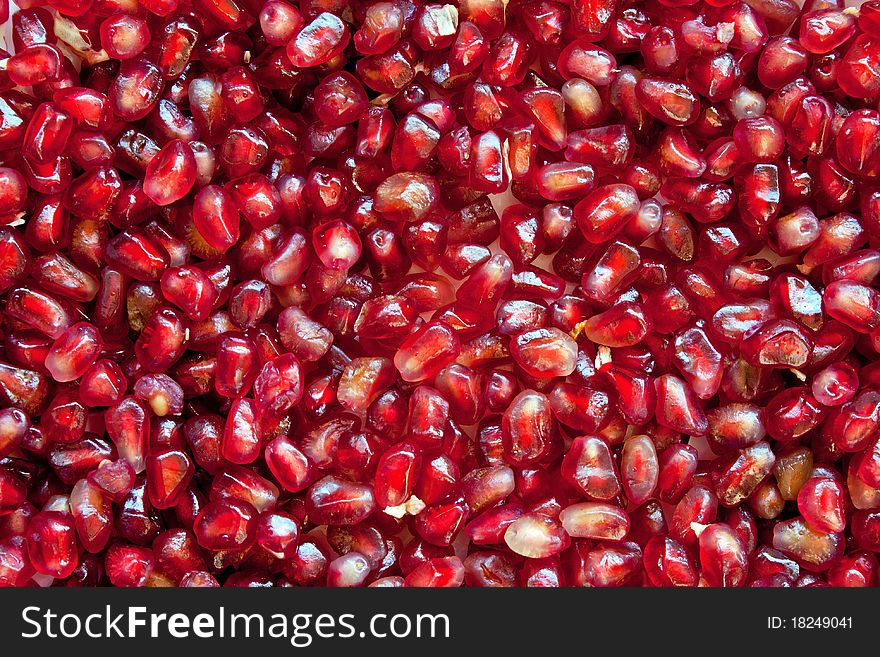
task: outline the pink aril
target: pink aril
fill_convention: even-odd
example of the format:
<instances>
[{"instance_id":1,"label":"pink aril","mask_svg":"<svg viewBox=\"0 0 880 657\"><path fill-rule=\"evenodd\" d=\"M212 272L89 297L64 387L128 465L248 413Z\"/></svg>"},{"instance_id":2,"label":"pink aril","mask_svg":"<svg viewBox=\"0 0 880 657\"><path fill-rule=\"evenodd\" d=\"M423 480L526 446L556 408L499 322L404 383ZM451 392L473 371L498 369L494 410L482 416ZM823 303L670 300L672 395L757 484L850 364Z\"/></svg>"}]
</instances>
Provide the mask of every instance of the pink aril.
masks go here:
<instances>
[{"instance_id":1,"label":"pink aril","mask_svg":"<svg viewBox=\"0 0 880 657\"><path fill-rule=\"evenodd\" d=\"M818 532L810 528L802 517L797 517L790 520L777 523L773 530L773 547L795 559L801 567L811 571L824 571L843 554L844 548L840 534Z\"/></svg>"},{"instance_id":2,"label":"pink aril","mask_svg":"<svg viewBox=\"0 0 880 657\"><path fill-rule=\"evenodd\" d=\"M880 322L880 295L871 288L849 280L834 281L826 287L823 293L823 306L828 314L858 332L867 332L873 330Z\"/></svg>"},{"instance_id":3,"label":"pink aril","mask_svg":"<svg viewBox=\"0 0 880 657\"><path fill-rule=\"evenodd\" d=\"M457 357L461 349L459 339L448 325L443 322L429 322L409 335L401 345L394 357L394 363L403 379L410 382L416 382L431 377Z\"/></svg>"},{"instance_id":4,"label":"pink aril","mask_svg":"<svg viewBox=\"0 0 880 657\"><path fill-rule=\"evenodd\" d=\"M32 518L26 535L28 556L31 564L38 573L57 578L66 578L72 573L78 562L77 537L72 515L58 511L42 511Z\"/></svg>"},{"instance_id":5,"label":"pink aril","mask_svg":"<svg viewBox=\"0 0 880 657\"><path fill-rule=\"evenodd\" d=\"M720 523L710 525L703 529L699 536L699 551L703 578L708 586L725 587L731 587L744 586L748 569L748 555L744 545L732 528Z\"/></svg>"},{"instance_id":6,"label":"pink aril","mask_svg":"<svg viewBox=\"0 0 880 657\"><path fill-rule=\"evenodd\" d=\"M657 536L650 539L644 549L645 571L652 584L659 587L669 587L678 586L689 587L696 586L698 577L690 556L682 544L673 538L665 536Z\"/></svg>"},{"instance_id":7,"label":"pink aril","mask_svg":"<svg viewBox=\"0 0 880 657\"><path fill-rule=\"evenodd\" d=\"M97 328L85 322L80 322L72 326L55 341L46 357L45 365L55 380L61 382L68 382L80 378L91 366L100 354L103 347L103 341Z\"/></svg>"},{"instance_id":8,"label":"pink aril","mask_svg":"<svg viewBox=\"0 0 880 657\"><path fill-rule=\"evenodd\" d=\"M652 497L657 487L659 479L659 466L657 454L653 441L647 435L634 435L625 440L620 459L620 475L623 491L629 501L635 504L640 504Z\"/></svg>"},{"instance_id":9,"label":"pink aril","mask_svg":"<svg viewBox=\"0 0 880 657\"><path fill-rule=\"evenodd\" d=\"M239 398L233 402L226 420L221 445L222 456L231 463L246 464L255 461L260 455L262 448L262 432L258 420L255 402L248 398Z\"/></svg>"},{"instance_id":10,"label":"pink aril","mask_svg":"<svg viewBox=\"0 0 880 657\"><path fill-rule=\"evenodd\" d=\"M306 498L306 508L311 518L321 524L336 525L354 525L366 518L376 509L376 502L371 487L339 479L333 476L327 476L315 483L309 488Z\"/></svg>"},{"instance_id":11,"label":"pink aril","mask_svg":"<svg viewBox=\"0 0 880 657\"><path fill-rule=\"evenodd\" d=\"M639 208L639 199L634 189L628 185L620 184L613 184L597 188L591 192L574 207L574 215L586 239L592 243L600 243L611 237L621 230L637 212Z\"/></svg>"},{"instance_id":12,"label":"pink aril","mask_svg":"<svg viewBox=\"0 0 880 657\"><path fill-rule=\"evenodd\" d=\"M505 542L510 549L517 554L530 558L544 558L557 554L566 548L570 541L569 536L560 524L548 517L538 514L525 514L511 523L505 532L504 537Z\"/></svg>"},{"instance_id":13,"label":"pink aril","mask_svg":"<svg viewBox=\"0 0 880 657\"><path fill-rule=\"evenodd\" d=\"M106 411L104 420L110 437L116 445L119 456L130 464L136 473L144 471L147 443L148 419L147 410L142 403L132 397L125 397L118 403Z\"/></svg>"},{"instance_id":14,"label":"pink aril","mask_svg":"<svg viewBox=\"0 0 880 657\"><path fill-rule=\"evenodd\" d=\"M608 500L614 498L621 490L616 467L608 445L603 439L597 436L582 436L575 439L564 458L561 467L561 474L565 480L591 498L598 500Z\"/></svg>"},{"instance_id":15,"label":"pink aril","mask_svg":"<svg viewBox=\"0 0 880 657\"><path fill-rule=\"evenodd\" d=\"M328 12L322 12L302 28L298 33L287 45L287 55L295 67L311 67L326 63L342 51L348 43L350 38L349 31L343 22L336 16Z\"/></svg>"},{"instance_id":16,"label":"pink aril","mask_svg":"<svg viewBox=\"0 0 880 657\"><path fill-rule=\"evenodd\" d=\"M374 489L377 503L381 508L395 507L405 503L409 499L420 470L422 458L419 448L413 445L405 443L399 443L383 453L378 462L376 472Z\"/></svg>"},{"instance_id":17,"label":"pink aril","mask_svg":"<svg viewBox=\"0 0 880 657\"><path fill-rule=\"evenodd\" d=\"M651 327L651 321L644 311L643 307L633 302L624 302L613 306L607 310L591 317L584 323L583 329L584 333L592 342L609 347L624 347L638 344L648 333Z\"/></svg>"},{"instance_id":18,"label":"pink aril","mask_svg":"<svg viewBox=\"0 0 880 657\"><path fill-rule=\"evenodd\" d=\"M257 513L253 506L244 501L232 499L221 499L207 503L197 517L194 527L194 531L200 546L208 550L244 549L256 542L256 534L258 522Z\"/></svg>"}]
</instances>

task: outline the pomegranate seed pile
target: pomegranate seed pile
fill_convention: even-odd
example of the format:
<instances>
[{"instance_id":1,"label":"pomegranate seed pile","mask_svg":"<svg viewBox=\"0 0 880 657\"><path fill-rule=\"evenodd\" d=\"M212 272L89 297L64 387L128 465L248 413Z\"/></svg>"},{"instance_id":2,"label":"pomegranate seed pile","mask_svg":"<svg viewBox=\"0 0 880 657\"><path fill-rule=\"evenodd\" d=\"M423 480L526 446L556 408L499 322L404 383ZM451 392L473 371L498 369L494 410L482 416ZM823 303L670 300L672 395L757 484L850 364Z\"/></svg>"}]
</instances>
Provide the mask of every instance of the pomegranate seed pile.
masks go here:
<instances>
[{"instance_id":1,"label":"pomegranate seed pile","mask_svg":"<svg viewBox=\"0 0 880 657\"><path fill-rule=\"evenodd\" d=\"M458 0L448 4L390 0L21 0L13 9L0 0L0 21L11 27L11 53L0 54L0 584L16 586L864 586L877 584L880 520L880 0L849 9L834 0L668 0Z\"/></svg>"}]
</instances>

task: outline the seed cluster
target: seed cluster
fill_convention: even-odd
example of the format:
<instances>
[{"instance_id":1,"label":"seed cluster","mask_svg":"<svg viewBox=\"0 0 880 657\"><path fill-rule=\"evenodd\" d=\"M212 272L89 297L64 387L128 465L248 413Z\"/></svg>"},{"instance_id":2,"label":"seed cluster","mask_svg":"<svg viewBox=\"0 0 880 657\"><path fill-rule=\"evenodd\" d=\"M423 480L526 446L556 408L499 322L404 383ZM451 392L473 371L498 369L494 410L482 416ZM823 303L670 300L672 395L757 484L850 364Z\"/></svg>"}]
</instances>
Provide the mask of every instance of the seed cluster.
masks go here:
<instances>
[{"instance_id":1,"label":"seed cluster","mask_svg":"<svg viewBox=\"0 0 880 657\"><path fill-rule=\"evenodd\" d=\"M139 586L865 586L877 584L880 507L880 0L849 9L835 0L607 0L300 0L19 0L0 0L0 21L11 25L13 51L0 57L0 585Z\"/></svg>"}]
</instances>

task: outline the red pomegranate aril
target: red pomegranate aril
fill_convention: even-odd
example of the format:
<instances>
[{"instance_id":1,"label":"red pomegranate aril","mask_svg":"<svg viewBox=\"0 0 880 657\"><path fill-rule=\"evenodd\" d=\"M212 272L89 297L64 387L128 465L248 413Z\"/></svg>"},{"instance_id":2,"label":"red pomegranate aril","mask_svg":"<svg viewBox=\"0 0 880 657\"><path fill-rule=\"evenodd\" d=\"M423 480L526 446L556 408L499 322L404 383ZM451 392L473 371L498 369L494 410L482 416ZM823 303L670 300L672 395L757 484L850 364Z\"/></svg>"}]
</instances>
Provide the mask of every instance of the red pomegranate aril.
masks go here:
<instances>
[{"instance_id":1,"label":"red pomegranate aril","mask_svg":"<svg viewBox=\"0 0 880 657\"><path fill-rule=\"evenodd\" d=\"M313 466L306 456L286 437L279 436L267 444L265 450L265 458L270 470L284 489L291 492L297 492L304 489L312 483L315 474Z\"/></svg>"},{"instance_id":2,"label":"red pomegranate aril","mask_svg":"<svg viewBox=\"0 0 880 657\"><path fill-rule=\"evenodd\" d=\"M577 586L616 587L625 585L641 572L642 566L642 554L638 544L631 542L621 543L598 543L587 550L588 543L582 543L577 546L580 552L573 565L572 578Z\"/></svg>"},{"instance_id":3,"label":"red pomegranate aril","mask_svg":"<svg viewBox=\"0 0 880 657\"><path fill-rule=\"evenodd\" d=\"M629 222L639 209L639 200L634 188L620 183L597 188L591 192L574 207L574 216L578 223L585 238L590 242L595 244L603 242L617 233Z\"/></svg>"},{"instance_id":4,"label":"red pomegranate aril","mask_svg":"<svg viewBox=\"0 0 880 657\"><path fill-rule=\"evenodd\" d=\"M779 393L768 401L765 413L765 422L768 434L777 440L786 441L797 438L814 428L820 422L823 412L822 407L805 388L792 388Z\"/></svg>"},{"instance_id":5,"label":"red pomegranate aril","mask_svg":"<svg viewBox=\"0 0 880 657\"><path fill-rule=\"evenodd\" d=\"M138 474L144 470L147 445L147 436L149 419L147 410L141 402L132 397L125 397L117 404L106 411L104 419L108 434L115 444L120 458L125 459Z\"/></svg>"},{"instance_id":6,"label":"red pomegranate aril","mask_svg":"<svg viewBox=\"0 0 880 657\"><path fill-rule=\"evenodd\" d=\"M274 46L284 46L297 33L304 23L301 13L296 7L282 0L271 0L262 6L258 18L262 32L267 42Z\"/></svg>"},{"instance_id":7,"label":"red pomegranate aril","mask_svg":"<svg viewBox=\"0 0 880 657\"><path fill-rule=\"evenodd\" d=\"M842 322L851 328L859 332L871 332L880 322L880 295L872 288L847 280L833 282L826 287L823 296L823 305L830 316Z\"/></svg>"},{"instance_id":8,"label":"red pomegranate aril","mask_svg":"<svg viewBox=\"0 0 880 657\"><path fill-rule=\"evenodd\" d=\"M595 540L622 540L628 532L630 521L623 509L611 504L592 502L585 502L572 505L563 509L560 515L560 522L567 533L574 538L587 538Z\"/></svg>"},{"instance_id":9,"label":"red pomegranate aril","mask_svg":"<svg viewBox=\"0 0 880 657\"><path fill-rule=\"evenodd\" d=\"M209 277L201 270L195 267L188 267L171 267L163 273L160 281L163 297L185 312L190 319L198 321L206 320L217 298L217 292Z\"/></svg>"},{"instance_id":10,"label":"red pomegranate aril","mask_svg":"<svg viewBox=\"0 0 880 657\"><path fill-rule=\"evenodd\" d=\"M243 464L251 463L258 458L262 448L262 437L257 415L255 403L249 398L238 398L232 403L226 421L221 444L221 449L223 457L232 463Z\"/></svg>"},{"instance_id":11,"label":"red pomegranate aril","mask_svg":"<svg viewBox=\"0 0 880 657\"><path fill-rule=\"evenodd\" d=\"M27 484L23 477L18 476L11 468L3 468L0 472L0 512L5 516L12 513L22 505L27 500Z\"/></svg>"},{"instance_id":12,"label":"red pomegranate aril","mask_svg":"<svg viewBox=\"0 0 880 657\"><path fill-rule=\"evenodd\" d=\"M185 350L188 337L188 330L186 322L175 310L166 307L155 310L145 324L134 346L134 351L141 366L148 371L160 373L165 371L179 359Z\"/></svg>"},{"instance_id":13,"label":"red pomegranate aril","mask_svg":"<svg viewBox=\"0 0 880 657\"><path fill-rule=\"evenodd\" d=\"M156 156L147 166L144 181L144 193L158 205L165 206L178 200L187 194L194 185L196 176L196 163L192 150L189 145L179 140L173 140L164 146Z\"/></svg>"},{"instance_id":14,"label":"red pomegranate aril","mask_svg":"<svg viewBox=\"0 0 880 657\"><path fill-rule=\"evenodd\" d=\"M150 549L130 545L114 544L107 551L105 558L105 567L108 577L113 585L117 587L142 587L147 585L156 566L155 556Z\"/></svg>"},{"instance_id":15,"label":"red pomegranate aril","mask_svg":"<svg viewBox=\"0 0 880 657\"><path fill-rule=\"evenodd\" d=\"M105 461L88 475L89 481L103 491L114 502L119 502L124 499L135 485L135 472L129 463L123 459L115 461Z\"/></svg>"},{"instance_id":16,"label":"red pomegranate aril","mask_svg":"<svg viewBox=\"0 0 880 657\"><path fill-rule=\"evenodd\" d=\"M27 46L13 56L8 58L6 72L10 79L15 85L24 86L30 86L49 81L57 80L62 71L64 58L61 52L53 45L46 43L36 43Z\"/></svg>"},{"instance_id":17,"label":"red pomegranate aril","mask_svg":"<svg viewBox=\"0 0 880 657\"><path fill-rule=\"evenodd\" d=\"M800 367L806 363L813 346L810 337L800 325L789 320L782 319L769 321L749 330L743 335L742 344L742 352L747 361L757 366L772 367Z\"/></svg>"},{"instance_id":18,"label":"red pomegranate aril","mask_svg":"<svg viewBox=\"0 0 880 657\"><path fill-rule=\"evenodd\" d=\"M299 536L300 527L295 517L282 511L274 511L261 514L258 521L257 532L257 544L267 552L278 559L289 558L295 554Z\"/></svg>"},{"instance_id":19,"label":"red pomegranate aril","mask_svg":"<svg viewBox=\"0 0 880 657\"><path fill-rule=\"evenodd\" d=\"M361 240L352 226L346 222L337 220L326 223L316 227L312 237L312 242L317 256L326 267L336 270L347 270L357 262L361 253Z\"/></svg>"},{"instance_id":20,"label":"red pomegranate aril","mask_svg":"<svg viewBox=\"0 0 880 657\"><path fill-rule=\"evenodd\" d=\"M844 502L844 491L843 486L832 478L819 475L813 475L801 487L797 497L798 509L811 528L817 531L827 533L833 533L842 531L846 525Z\"/></svg>"},{"instance_id":21,"label":"red pomegranate aril","mask_svg":"<svg viewBox=\"0 0 880 657\"><path fill-rule=\"evenodd\" d=\"M655 536L649 540L644 549L645 571L652 584L659 587L675 587L679 586L688 587L696 586L698 578L690 557L682 544L673 538L666 536Z\"/></svg>"},{"instance_id":22,"label":"red pomegranate aril","mask_svg":"<svg viewBox=\"0 0 880 657\"><path fill-rule=\"evenodd\" d=\"M45 366L56 381L63 382L73 381L81 377L95 361L103 349L103 341L97 328L85 322L80 322L72 326L54 342L46 357Z\"/></svg>"},{"instance_id":23,"label":"red pomegranate aril","mask_svg":"<svg viewBox=\"0 0 880 657\"><path fill-rule=\"evenodd\" d=\"M659 466L656 449L654 443L648 435L636 435L627 439L624 443L620 459L620 474L623 491L629 501L635 504L640 504L648 500L654 493L659 481Z\"/></svg>"},{"instance_id":24,"label":"red pomegranate aril","mask_svg":"<svg viewBox=\"0 0 880 657\"><path fill-rule=\"evenodd\" d=\"M873 585L876 577L877 565L876 557L872 553L861 550L845 556L836 564L829 569L828 578L829 585L841 587L865 587Z\"/></svg>"},{"instance_id":25,"label":"red pomegranate aril","mask_svg":"<svg viewBox=\"0 0 880 657\"><path fill-rule=\"evenodd\" d=\"M718 460L715 465L715 469L712 474L715 486L715 491L719 501L726 506L735 506L751 495L760 482L769 474L775 463L775 456L766 442L762 441L732 453Z\"/></svg>"},{"instance_id":26,"label":"red pomegranate aril","mask_svg":"<svg viewBox=\"0 0 880 657\"><path fill-rule=\"evenodd\" d=\"M394 363L403 379L410 382L421 381L434 375L457 357L461 349L459 339L446 322L429 322L409 335L401 345L394 357Z\"/></svg>"},{"instance_id":27,"label":"red pomegranate aril","mask_svg":"<svg viewBox=\"0 0 880 657\"><path fill-rule=\"evenodd\" d=\"M146 460L147 486L147 491L151 504L158 509L163 509L175 506L184 492L194 472L194 465L186 453L180 450L169 450L148 456Z\"/></svg>"},{"instance_id":28,"label":"red pomegranate aril","mask_svg":"<svg viewBox=\"0 0 880 657\"><path fill-rule=\"evenodd\" d=\"M703 567L702 576L708 586L727 587L744 586L748 569L748 555L744 545L733 529L724 524L716 523L705 527L699 535L699 542L700 562Z\"/></svg>"},{"instance_id":29,"label":"red pomegranate aril","mask_svg":"<svg viewBox=\"0 0 880 657\"><path fill-rule=\"evenodd\" d=\"M78 562L77 539L72 516L58 511L42 511L31 519L26 537L28 557L31 564L38 573L57 578L66 578L72 573Z\"/></svg>"},{"instance_id":30,"label":"red pomegranate aril","mask_svg":"<svg viewBox=\"0 0 880 657\"><path fill-rule=\"evenodd\" d=\"M128 386L126 376L120 367L113 361L103 359L97 361L86 370L81 377L79 390L81 400L88 406L93 407L114 405L122 399Z\"/></svg>"},{"instance_id":31,"label":"red pomegranate aril","mask_svg":"<svg viewBox=\"0 0 880 657\"><path fill-rule=\"evenodd\" d=\"M210 550L244 549L255 543L258 521L258 516L254 507L245 501L226 498L207 503L196 519L194 531L200 546Z\"/></svg>"},{"instance_id":32,"label":"red pomegranate aril","mask_svg":"<svg viewBox=\"0 0 880 657\"><path fill-rule=\"evenodd\" d=\"M659 377L655 383L657 397L656 416L658 422L662 425L689 435L704 435L708 428L708 422L702 407L691 388L682 379L670 374Z\"/></svg>"},{"instance_id":33,"label":"red pomegranate aril","mask_svg":"<svg viewBox=\"0 0 880 657\"><path fill-rule=\"evenodd\" d=\"M383 453L378 462L376 471L374 489L377 503L381 508L396 507L406 502L410 496L421 465L421 454L419 449L413 445L405 443L399 443Z\"/></svg>"},{"instance_id":34,"label":"red pomegranate aril","mask_svg":"<svg viewBox=\"0 0 880 657\"><path fill-rule=\"evenodd\" d=\"M515 520L509 525L504 535L505 544L515 553L533 559L545 558L559 553L569 545L570 537L560 524L548 517L536 513L526 514Z\"/></svg>"},{"instance_id":35,"label":"red pomegranate aril","mask_svg":"<svg viewBox=\"0 0 880 657\"><path fill-rule=\"evenodd\" d=\"M832 440L837 447L846 452L857 452L868 446L872 440L878 426L880 397L872 390L866 390L858 394L852 401L841 406L839 412L832 415L832 419L828 421L833 432Z\"/></svg>"},{"instance_id":36,"label":"red pomegranate aril","mask_svg":"<svg viewBox=\"0 0 880 657\"><path fill-rule=\"evenodd\" d=\"M411 571L405 578L405 587L460 587L464 580L465 570L461 558L454 556L448 557L438 557L429 559Z\"/></svg>"},{"instance_id":37,"label":"red pomegranate aril","mask_svg":"<svg viewBox=\"0 0 880 657\"><path fill-rule=\"evenodd\" d=\"M220 396L235 398L248 393L257 373L257 361L256 346L246 337L233 334L227 334L220 339L217 350L217 364L218 370L215 379L215 389Z\"/></svg>"},{"instance_id":38,"label":"red pomegranate aril","mask_svg":"<svg viewBox=\"0 0 880 657\"><path fill-rule=\"evenodd\" d=\"M73 122L70 116L61 111L51 103L43 103L36 110L30 120L24 139L25 147L22 153L30 160L39 164L45 164L54 160L63 153L73 128Z\"/></svg>"},{"instance_id":39,"label":"red pomegranate aril","mask_svg":"<svg viewBox=\"0 0 880 657\"><path fill-rule=\"evenodd\" d=\"M148 59L141 57L137 57L123 62L108 92L109 99L115 113L126 120L133 121L143 118L150 112L157 102L164 86L162 75L158 67Z\"/></svg>"},{"instance_id":40,"label":"red pomegranate aril","mask_svg":"<svg viewBox=\"0 0 880 657\"><path fill-rule=\"evenodd\" d=\"M118 14L105 19L100 26L101 43L110 56L115 59L124 60L133 58L142 52L150 42L151 36L148 25L142 18L124 14Z\"/></svg>"},{"instance_id":41,"label":"red pomegranate aril","mask_svg":"<svg viewBox=\"0 0 880 657\"><path fill-rule=\"evenodd\" d=\"M27 416L21 410L14 408L5 408L0 411L0 458L4 458L8 455L15 451L24 440L30 426L30 422Z\"/></svg>"},{"instance_id":42,"label":"red pomegranate aril","mask_svg":"<svg viewBox=\"0 0 880 657\"><path fill-rule=\"evenodd\" d=\"M3 270L0 274L0 291L6 292L27 273L31 264L31 257L25 246L24 241L18 232L11 228L0 229L0 260L3 264Z\"/></svg>"},{"instance_id":43,"label":"red pomegranate aril","mask_svg":"<svg viewBox=\"0 0 880 657\"><path fill-rule=\"evenodd\" d=\"M802 568L812 571L821 571L825 570L842 555L844 547L842 543L840 534L829 534L815 531L808 526L803 518L797 517L790 520L777 523L773 530L773 547L796 560Z\"/></svg>"},{"instance_id":44,"label":"red pomegranate aril","mask_svg":"<svg viewBox=\"0 0 880 657\"><path fill-rule=\"evenodd\" d=\"M560 470L562 476L567 482L576 487L590 498L600 500L609 500L614 498L621 490L615 465L608 444L601 438L597 436L582 436L575 439L564 458Z\"/></svg>"},{"instance_id":45,"label":"red pomegranate aril","mask_svg":"<svg viewBox=\"0 0 880 657\"><path fill-rule=\"evenodd\" d=\"M323 478L309 488L306 498L306 509L312 520L321 524L336 525L355 525L372 514L376 507L376 502L371 487L343 480L331 475Z\"/></svg>"},{"instance_id":46,"label":"red pomegranate aril","mask_svg":"<svg viewBox=\"0 0 880 657\"><path fill-rule=\"evenodd\" d=\"M379 357L362 357L353 359L345 365L338 385L337 398L342 406L353 412L364 412L382 393L393 385L395 377L394 372L394 364L390 359Z\"/></svg>"},{"instance_id":47,"label":"red pomegranate aril","mask_svg":"<svg viewBox=\"0 0 880 657\"><path fill-rule=\"evenodd\" d=\"M105 247L105 258L122 273L140 281L149 281L158 280L168 265L169 261L167 253L154 240L143 233L123 231L111 239Z\"/></svg>"},{"instance_id":48,"label":"red pomegranate aril","mask_svg":"<svg viewBox=\"0 0 880 657\"><path fill-rule=\"evenodd\" d=\"M610 347L624 347L638 344L648 333L651 327L650 319L645 313L643 307L636 303L627 301L618 304L603 312L589 318L583 325L583 332L593 343Z\"/></svg>"},{"instance_id":49,"label":"red pomegranate aril","mask_svg":"<svg viewBox=\"0 0 880 657\"><path fill-rule=\"evenodd\" d=\"M78 441L84 434L88 420L87 411L74 391L62 390L51 400L42 417L42 429L46 437L51 441L57 443L70 443Z\"/></svg>"},{"instance_id":50,"label":"red pomegranate aril","mask_svg":"<svg viewBox=\"0 0 880 657\"><path fill-rule=\"evenodd\" d=\"M549 401L545 395L532 390L525 390L514 399L503 415L502 428L505 449L506 461L514 465L522 466L540 461L551 450L554 440L554 424Z\"/></svg>"},{"instance_id":51,"label":"red pomegranate aril","mask_svg":"<svg viewBox=\"0 0 880 657\"><path fill-rule=\"evenodd\" d=\"M257 512L263 512L275 506L278 500L279 494L278 488L268 480L248 468L235 465L226 465L215 477L212 482L209 499L213 500L230 499L243 500L254 507Z\"/></svg>"},{"instance_id":52,"label":"red pomegranate aril","mask_svg":"<svg viewBox=\"0 0 880 657\"><path fill-rule=\"evenodd\" d=\"M657 490L659 499L670 504L677 504L690 487L698 466L698 452L691 445L675 444L668 447L660 453L658 465L659 469Z\"/></svg>"},{"instance_id":53,"label":"red pomegranate aril","mask_svg":"<svg viewBox=\"0 0 880 657\"><path fill-rule=\"evenodd\" d=\"M554 328L541 328L530 331L526 331L514 337L510 347L511 356L530 375L540 377L566 376L574 370L577 351L577 345L570 337L558 329Z\"/></svg>"},{"instance_id":54,"label":"red pomegranate aril","mask_svg":"<svg viewBox=\"0 0 880 657\"><path fill-rule=\"evenodd\" d=\"M342 51L348 43L350 37L347 27L338 17L328 12L322 12L306 25L299 32L287 45L287 55L295 67L311 67L326 63Z\"/></svg>"},{"instance_id":55,"label":"red pomegranate aril","mask_svg":"<svg viewBox=\"0 0 880 657\"><path fill-rule=\"evenodd\" d=\"M859 385L859 378L858 373L849 363L839 362L830 365L814 375L811 385L811 391L818 402L826 406L839 406L849 401L856 395Z\"/></svg>"}]
</instances>

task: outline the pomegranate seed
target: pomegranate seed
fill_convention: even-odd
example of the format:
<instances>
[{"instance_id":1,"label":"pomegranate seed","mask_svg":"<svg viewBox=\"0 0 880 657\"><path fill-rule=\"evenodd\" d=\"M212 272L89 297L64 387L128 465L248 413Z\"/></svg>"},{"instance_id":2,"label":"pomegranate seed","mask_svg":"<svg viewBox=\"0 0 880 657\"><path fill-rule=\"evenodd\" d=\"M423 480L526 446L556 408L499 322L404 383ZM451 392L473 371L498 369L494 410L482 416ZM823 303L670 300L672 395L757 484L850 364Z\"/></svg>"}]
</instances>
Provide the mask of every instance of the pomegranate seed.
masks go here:
<instances>
[{"instance_id":1,"label":"pomegranate seed","mask_svg":"<svg viewBox=\"0 0 880 657\"><path fill-rule=\"evenodd\" d=\"M132 15L118 14L105 19L100 26L101 43L110 56L115 59L124 60L133 58L140 54L150 42L151 36L147 23L142 19Z\"/></svg>"},{"instance_id":2,"label":"pomegranate seed","mask_svg":"<svg viewBox=\"0 0 880 657\"><path fill-rule=\"evenodd\" d=\"M103 346L103 341L97 327L82 321L72 326L56 339L46 356L45 365L54 379L60 382L66 382L73 381L83 376L99 356Z\"/></svg>"},{"instance_id":3,"label":"pomegranate seed","mask_svg":"<svg viewBox=\"0 0 880 657\"><path fill-rule=\"evenodd\" d=\"M571 485L575 486L592 499L607 500L614 498L621 490L616 468L608 444L599 436L583 436L575 439L565 456L561 468L561 474Z\"/></svg>"},{"instance_id":4,"label":"pomegranate seed","mask_svg":"<svg viewBox=\"0 0 880 657\"><path fill-rule=\"evenodd\" d=\"M564 509L560 514L560 522L569 536L576 538L588 538L596 540L622 540L626 535L629 529L630 519L621 508L611 504L592 502L585 502L572 505Z\"/></svg>"},{"instance_id":5,"label":"pomegranate seed","mask_svg":"<svg viewBox=\"0 0 880 657\"><path fill-rule=\"evenodd\" d=\"M349 33L344 23L336 16L328 12L322 12L306 25L299 32L287 45L287 55L294 66L299 67L310 67L326 63L340 53L349 42Z\"/></svg>"},{"instance_id":6,"label":"pomegranate seed","mask_svg":"<svg viewBox=\"0 0 880 657\"><path fill-rule=\"evenodd\" d=\"M35 43L27 46L13 56L8 58L7 68L6 72L11 82L21 86L30 86L44 82L57 80L62 72L64 58L61 52L53 45L46 43Z\"/></svg>"},{"instance_id":7,"label":"pomegranate seed","mask_svg":"<svg viewBox=\"0 0 880 657\"><path fill-rule=\"evenodd\" d=\"M313 520L322 524L335 525L355 525L373 513L376 507L376 503L371 487L342 480L331 475L322 479L311 486L306 497L306 509Z\"/></svg>"},{"instance_id":8,"label":"pomegranate seed","mask_svg":"<svg viewBox=\"0 0 880 657\"><path fill-rule=\"evenodd\" d=\"M142 587L146 585L156 565L156 560L151 550L135 546L116 544L108 549L105 558L105 567L108 577L113 585L119 587Z\"/></svg>"},{"instance_id":9,"label":"pomegranate seed","mask_svg":"<svg viewBox=\"0 0 880 657\"><path fill-rule=\"evenodd\" d=\"M226 498L207 503L199 513L196 519L193 530L201 546L209 550L242 549L247 548L255 542L258 520L256 511L253 506L244 501Z\"/></svg>"},{"instance_id":10,"label":"pomegranate seed","mask_svg":"<svg viewBox=\"0 0 880 657\"><path fill-rule=\"evenodd\" d=\"M38 513L30 520L26 537L29 562L38 573L57 578L65 578L72 574L78 563L77 538L73 517L60 511L46 510Z\"/></svg>"},{"instance_id":11,"label":"pomegranate seed","mask_svg":"<svg viewBox=\"0 0 880 657\"><path fill-rule=\"evenodd\" d=\"M703 568L702 574L706 584L710 586L729 587L744 586L748 568L748 554L741 540L732 528L722 523L714 523L704 528L699 536L699 545L700 561Z\"/></svg>"},{"instance_id":12,"label":"pomegranate seed","mask_svg":"<svg viewBox=\"0 0 880 657\"><path fill-rule=\"evenodd\" d=\"M570 337L558 329L552 328L541 328L521 333L514 337L510 346L511 356L529 375L539 377L568 376L575 368L575 361L577 354L577 345Z\"/></svg>"},{"instance_id":13,"label":"pomegranate seed","mask_svg":"<svg viewBox=\"0 0 880 657\"><path fill-rule=\"evenodd\" d=\"M844 553L840 534L818 532L809 527L803 518L797 517L790 520L777 523L773 530L773 547L796 560L801 567L808 570L819 571L824 570Z\"/></svg>"},{"instance_id":14,"label":"pomegranate seed","mask_svg":"<svg viewBox=\"0 0 880 657\"><path fill-rule=\"evenodd\" d=\"M545 558L560 553L569 545L570 539L563 527L549 517L535 513L524 515L512 522L505 531L504 540L507 546L515 553L533 559Z\"/></svg>"}]
</instances>

